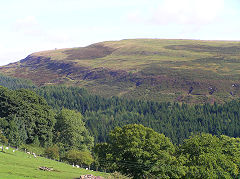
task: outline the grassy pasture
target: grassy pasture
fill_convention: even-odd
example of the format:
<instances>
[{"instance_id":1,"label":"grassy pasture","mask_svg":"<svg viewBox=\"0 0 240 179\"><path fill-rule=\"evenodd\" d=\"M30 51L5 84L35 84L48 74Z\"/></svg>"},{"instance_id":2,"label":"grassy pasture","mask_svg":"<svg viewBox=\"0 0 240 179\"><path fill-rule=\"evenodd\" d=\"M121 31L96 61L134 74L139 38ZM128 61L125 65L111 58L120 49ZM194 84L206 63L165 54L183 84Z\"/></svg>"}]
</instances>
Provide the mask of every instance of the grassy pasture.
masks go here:
<instances>
[{"instance_id":1,"label":"grassy pasture","mask_svg":"<svg viewBox=\"0 0 240 179\"><path fill-rule=\"evenodd\" d=\"M48 159L41 157L34 158L34 156L25 153L20 151L15 151L14 153L12 148L8 149L10 150L3 150L6 152L0 152L0 178L7 179L7 178L12 179L21 179L32 178L30 179L36 178L47 179L51 178L52 179L56 178L60 179L79 178L81 174L82 175L88 174L92 174L96 176L101 176L105 177L109 176L108 174L104 173L87 170L80 168L72 167L71 165L56 161ZM41 166L45 166L46 167L53 168L53 171L47 171L39 170L40 165Z\"/></svg>"}]
</instances>

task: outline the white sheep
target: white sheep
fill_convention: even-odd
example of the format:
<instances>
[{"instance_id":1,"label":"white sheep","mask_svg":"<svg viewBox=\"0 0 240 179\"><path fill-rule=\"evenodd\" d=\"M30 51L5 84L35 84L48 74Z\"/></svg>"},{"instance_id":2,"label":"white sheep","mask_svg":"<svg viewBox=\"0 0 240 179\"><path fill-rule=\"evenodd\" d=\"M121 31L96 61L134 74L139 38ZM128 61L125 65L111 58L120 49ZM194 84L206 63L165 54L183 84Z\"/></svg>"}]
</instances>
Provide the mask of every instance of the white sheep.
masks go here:
<instances>
[{"instance_id":1,"label":"white sheep","mask_svg":"<svg viewBox=\"0 0 240 179\"><path fill-rule=\"evenodd\" d=\"M4 148L7 150L10 148L8 147Z\"/></svg>"},{"instance_id":2,"label":"white sheep","mask_svg":"<svg viewBox=\"0 0 240 179\"><path fill-rule=\"evenodd\" d=\"M15 152L15 150L12 151Z\"/></svg>"},{"instance_id":3,"label":"white sheep","mask_svg":"<svg viewBox=\"0 0 240 179\"><path fill-rule=\"evenodd\" d=\"M79 165L76 165L77 168L79 168Z\"/></svg>"}]
</instances>

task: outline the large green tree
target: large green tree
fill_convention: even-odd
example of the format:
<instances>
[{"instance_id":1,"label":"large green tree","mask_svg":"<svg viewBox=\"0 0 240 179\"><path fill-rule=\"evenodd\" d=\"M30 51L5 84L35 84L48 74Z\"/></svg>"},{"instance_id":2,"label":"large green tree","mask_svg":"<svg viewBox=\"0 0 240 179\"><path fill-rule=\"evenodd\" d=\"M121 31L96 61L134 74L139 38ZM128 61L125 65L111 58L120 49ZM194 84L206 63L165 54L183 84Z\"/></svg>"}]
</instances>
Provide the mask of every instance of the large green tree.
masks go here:
<instances>
[{"instance_id":1,"label":"large green tree","mask_svg":"<svg viewBox=\"0 0 240 179\"><path fill-rule=\"evenodd\" d=\"M85 124L83 121L83 116L78 112L71 110L66 109L62 109L59 113L56 118L57 120L55 127L56 133L56 142L62 144L66 150L74 149L83 150L90 150L93 145L93 137L91 137L88 130L86 129Z\"/></svg>"},{"instance_id":2,"label":"large green tree","mask_svg":"<svg viewBox=\"0 0 240 179\"><path fill-rule=\"evenodd\" d=\"M81 151L74 149L72 149L67 152L66 153L64 159L70 163L71 164L79 165L82 166L82 165L86 166L90 166L93 162L94 160L90 152L86 151Z\"/></svg>"},{"instance_id":3,"label":"large green tree","mask_svg":"<svg viewBox=\"0 0 240 179\"><path fill-rule=\"evenodd\" d=\"M49 107L46 101L41 97L36 94L36 93L29 90L19 89L21 90L9 90L3 87L0 87L0 118L1 116L0 124L0 128L2 128L4 132L6 137L9 138L9 142L14 145L18 146L22 143L34 143L34 140L38 140L42 146L52 145L53 133L53 128L55 123L55 119L53 110Z\"/></svg>"},{"instance_id":4,"label":"large green tree","mask_svg":"<svg viewBox=\"0 0 240 179\"><path fill-rule=\"evenodd\" d=\"M46 148L44 152L44 156L46 156L48 158L59 160L59 147L57 145L53 145L53 146Z\"/></svg>"},{"instance_id":5,"label":"large green tree","mask_svg":"<svg viewBox=\"0 0 240 179\"><path fill-rule=\"evenodd\" d=\"M96 145L95 150L99 163L109 167L113 170L117 170L124 174L129 174L136 178L142 178L146 177L157 176L160 178L166 178L168 177L175 178L179 177L184 174L184 170L180 166L177 160L174 156L175 148L170 139L166 137L162 134L156 132L150 128L144 127L143 125L131 124L125 126L122 128L118 127L113 130L110 134L108 143L105 143Z\"/></svg>"},{"instance_id":6,"label":"large green tree","mask_svg":"<svg viewBox=\"0 0 240 179\"><path fill-rule=\"evenodd\" d=\"M222 136L218 137L210 134L206 134L202 133L203 134L195 135L184 141L183 145L179 146L179 151L177 152L179 157L184 158L185 156L185 162L184 166L188 167L188 169L185 177L190 178L235 178L239 177L240 161L240 138L231 138L226 136Z\"/></svg>"}]
</instances>

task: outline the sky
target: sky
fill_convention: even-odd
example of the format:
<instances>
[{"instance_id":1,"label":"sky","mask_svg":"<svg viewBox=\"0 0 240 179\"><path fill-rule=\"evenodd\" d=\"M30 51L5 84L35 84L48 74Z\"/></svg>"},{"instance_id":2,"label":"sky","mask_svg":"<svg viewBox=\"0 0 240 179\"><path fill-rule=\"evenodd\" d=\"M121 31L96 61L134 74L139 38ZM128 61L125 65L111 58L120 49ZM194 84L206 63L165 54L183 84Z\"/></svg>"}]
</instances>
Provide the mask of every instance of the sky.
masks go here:
<instances>
[{"instance_id":1,"label":"sky","mask_svg":"<svg viewBox=\"0 0 240 179\"><path fill-rule=\"evenodd\" d=\"M212 40L231 40L240 41L240 0L0 0L0 65L3 65L21 60L31 53L46 50L63 48L80 47L103 41L142 38L173 39L189 39Z\"/></svg>"}]
</instances>

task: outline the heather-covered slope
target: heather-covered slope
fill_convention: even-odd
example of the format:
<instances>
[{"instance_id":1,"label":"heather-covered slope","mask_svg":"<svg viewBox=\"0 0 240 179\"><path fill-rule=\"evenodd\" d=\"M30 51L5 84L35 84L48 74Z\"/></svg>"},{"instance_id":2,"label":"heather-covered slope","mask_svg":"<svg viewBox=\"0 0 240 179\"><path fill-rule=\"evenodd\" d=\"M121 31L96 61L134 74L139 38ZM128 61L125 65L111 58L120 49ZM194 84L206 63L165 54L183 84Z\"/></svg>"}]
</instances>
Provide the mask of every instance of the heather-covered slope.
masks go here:
<instances>
[{"instance_id":1,"label":"heather-covered slope","mask_svg":"<svg viewBox=\"0 0 240 179\"><path fill-rule=\"evenodd\" d=\"M20 61L0 68L0 72L12 76L29 79L38 85L62 84L79 86L87 88L91 92L105 96L120 96L128 98L134 98L147 99L161 101L183 101L192 103L215 102L222 102L240 97L240 42L220 41L171 40L147 39L138 39L136 40L127 40L103 42L91 45L86 47L55 50L34 53Z\"/></svg>"}]
</instances>

